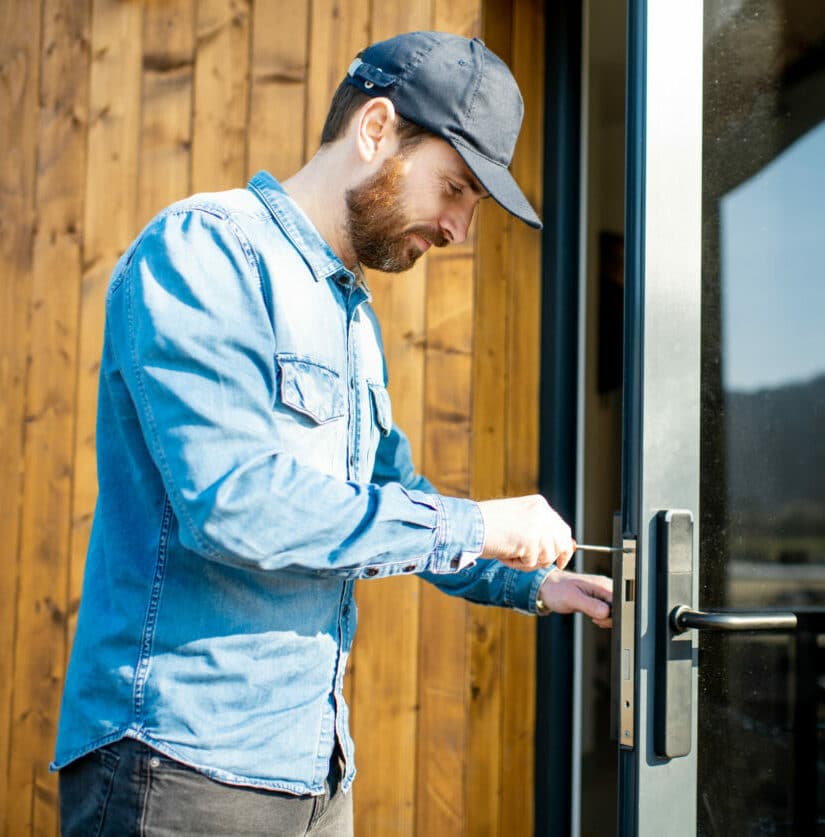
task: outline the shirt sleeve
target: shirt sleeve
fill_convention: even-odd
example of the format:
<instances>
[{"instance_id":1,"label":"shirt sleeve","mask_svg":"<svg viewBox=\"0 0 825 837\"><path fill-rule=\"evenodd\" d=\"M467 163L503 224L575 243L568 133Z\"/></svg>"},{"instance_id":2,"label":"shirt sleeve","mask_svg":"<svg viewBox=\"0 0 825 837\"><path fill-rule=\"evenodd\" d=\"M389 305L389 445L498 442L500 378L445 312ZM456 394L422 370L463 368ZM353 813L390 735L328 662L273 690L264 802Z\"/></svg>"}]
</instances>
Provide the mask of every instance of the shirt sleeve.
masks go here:
<instances>
[{"instance_id":1,"label":"shirt sleeve","mask_svg":"<svg viewBox=\"0 0 825 837\"><path fill-rule=\"evenodd\" d=\"M479 558L484 542L483 522L478 510L481 529L476 553L465 549L460 562L460 571L450 575L438 575L425 571L421 572L421 577L447 594L460 597L478 604L502 606L531 614L536 614L536 602L541 584L553 568L547 568L526 572L508 567L495 560ZM406 436L397 426L393 426L391 433L381 441L377 453L373 479L380 484L399 483L404 487L435 494L437 490L425 477L417 473L413 465L410 446Z\"/></svg>"},{"instance_id":2,"label":"shirt sleeve","mask_svg":"<svg viewBox=\"0 0 825 837\"><path fill-rule=\"evenodd\" d=\"M275 395L275 339L253 250L242 231L228 218L192 208L168 213L148 227L110 286L107 302L107 326L117 359L113 374L121 375L128 389L149 455L161 476L178 523L182 545L209 559L259 570L289 570L368 578L424 571L435 574L455 572L466 550L480 550L479 513L472 501L429 494L419 486L363 484L341 480L307 466L280 445L272 411Z\"/></svg>"}]
</instances>

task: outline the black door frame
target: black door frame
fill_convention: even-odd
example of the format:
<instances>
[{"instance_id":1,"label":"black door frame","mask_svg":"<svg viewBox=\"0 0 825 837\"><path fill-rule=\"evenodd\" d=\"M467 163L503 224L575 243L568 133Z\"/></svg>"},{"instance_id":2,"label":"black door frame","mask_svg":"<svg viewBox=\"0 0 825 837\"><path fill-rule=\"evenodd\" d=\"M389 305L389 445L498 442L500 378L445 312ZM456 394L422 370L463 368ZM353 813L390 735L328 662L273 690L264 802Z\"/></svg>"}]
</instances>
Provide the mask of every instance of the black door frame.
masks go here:
<instances>
[{"instance_id":1,"label":"black door frame","mask_svg":"<svg viewBox=\"0 0 825 837\"><path fill-rule=\"evenodd\" d=\"M542 330L540 400L540 489L566 521L576 520L576 454L577 410L558 409L558 405L576 405L578 360L580 156L581 152L582 4L577 0L546 4L545 69L544 226L542 244ZM553 615L537 623L537 692L535 750L535 836L570 835L571 823L573 729L567 711L554 711L553 707L572 706L574 661L572 617Z\"/></svg>"}]
</instances>

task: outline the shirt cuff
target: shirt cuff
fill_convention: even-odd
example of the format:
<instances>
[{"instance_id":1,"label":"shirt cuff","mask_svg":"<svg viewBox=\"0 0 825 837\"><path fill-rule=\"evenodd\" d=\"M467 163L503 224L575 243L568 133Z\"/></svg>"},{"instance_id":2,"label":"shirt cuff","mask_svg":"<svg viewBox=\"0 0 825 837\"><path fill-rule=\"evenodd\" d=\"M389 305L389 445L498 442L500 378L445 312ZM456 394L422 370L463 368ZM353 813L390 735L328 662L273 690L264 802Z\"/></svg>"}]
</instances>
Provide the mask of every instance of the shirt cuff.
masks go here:
<instances>
[{"instance_id":1,"label":"shirt cuff","mask_svg":"<svg viewBox=\"0 0 825 837\"><path fill-rule=\"evenodd\" d=\"M547 577L554 571L558 571L558 567L554 564L549 567L543 568L532 573L520 573L527 578L518 580L516 587L521 589L512 590L513 607L526 613L543 616L548 615L549 611L539 611L537 607L541 587ZM526 583L529 578L530 584Z\"/></svg>"},{"instance_id":2,"label":"shirt cuff","mask_svg":"<svg viewBox=\"0 0 825 837\"><path fill-rule=\"evenodd\" d=\"M458 572L474 564L481 554L484 543L484 523L478 503L470 500L439 495L434 495L439 507L438 535L433 564L431 571L437 573L449 573Z\"/></svg>"}]
</instances>

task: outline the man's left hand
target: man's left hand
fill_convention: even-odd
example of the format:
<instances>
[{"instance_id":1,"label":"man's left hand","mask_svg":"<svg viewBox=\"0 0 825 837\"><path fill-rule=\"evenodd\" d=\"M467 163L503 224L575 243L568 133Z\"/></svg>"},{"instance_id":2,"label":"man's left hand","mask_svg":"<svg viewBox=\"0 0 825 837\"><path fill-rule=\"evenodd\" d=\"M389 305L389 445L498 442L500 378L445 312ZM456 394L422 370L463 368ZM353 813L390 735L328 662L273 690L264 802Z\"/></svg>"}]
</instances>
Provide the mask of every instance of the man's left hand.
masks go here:
<instances>
[{"instance_id":1,"label":"man's left hand","mask_svg":"<svg viewBox=\"0 0 825 837\"><path fill-rule=\"evenodd\" d=\"M590 618L597 627L607 628L612 626L611 610L612 594L612 580L608 577L600 575L592 575L558 570L550 573L540 587L540 595L545 604L551 611L562 614L579 612Z\"/></svg>"}]
</instances>

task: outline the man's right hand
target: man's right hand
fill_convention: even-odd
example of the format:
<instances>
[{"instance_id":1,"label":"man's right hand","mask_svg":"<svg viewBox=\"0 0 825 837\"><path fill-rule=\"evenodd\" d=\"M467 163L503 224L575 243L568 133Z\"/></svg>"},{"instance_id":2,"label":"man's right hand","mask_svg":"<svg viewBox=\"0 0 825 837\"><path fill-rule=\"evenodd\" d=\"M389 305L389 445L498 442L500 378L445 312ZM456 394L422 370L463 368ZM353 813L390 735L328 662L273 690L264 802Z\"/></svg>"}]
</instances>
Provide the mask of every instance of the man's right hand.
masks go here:
<instances>
[{"instance_id":1,"label":"man's right hand","mask_svg":"<svg viewBox=\"0 0 825 837\"><path fill-rule=\"evenodd\" d=\"M571 529L540 494L528 496L483 501L478 504L484 521L485 535L481 558L494 558L511 567L526 571L555 564L561 569L568 563L574 551Z\"/></svg>"}]
</instances>

